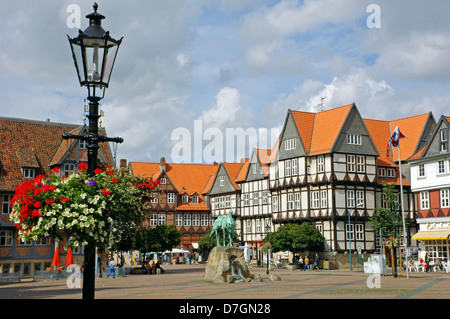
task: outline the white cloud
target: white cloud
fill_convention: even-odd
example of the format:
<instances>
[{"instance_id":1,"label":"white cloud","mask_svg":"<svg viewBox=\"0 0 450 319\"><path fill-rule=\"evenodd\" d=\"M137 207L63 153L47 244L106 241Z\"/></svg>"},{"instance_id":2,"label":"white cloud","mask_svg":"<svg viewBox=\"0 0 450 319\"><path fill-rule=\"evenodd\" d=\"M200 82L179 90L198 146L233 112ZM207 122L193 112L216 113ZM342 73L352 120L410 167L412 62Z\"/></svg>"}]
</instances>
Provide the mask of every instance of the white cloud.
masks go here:
<instances>
[{"instance_id":1,"label":"white cloud","mask_svg":"<svg viewBox=\"0 0 450 319\"><path fill-rule=\"evenodd\" d=\"M223 128L227 125L233 124L236 119L236 114L241 110L240 94L237 89L228 87L223 87L216 96L216 104L211 108L203 112L199 119L207 126L212 127Z\"/></svg>"}]
</instances>

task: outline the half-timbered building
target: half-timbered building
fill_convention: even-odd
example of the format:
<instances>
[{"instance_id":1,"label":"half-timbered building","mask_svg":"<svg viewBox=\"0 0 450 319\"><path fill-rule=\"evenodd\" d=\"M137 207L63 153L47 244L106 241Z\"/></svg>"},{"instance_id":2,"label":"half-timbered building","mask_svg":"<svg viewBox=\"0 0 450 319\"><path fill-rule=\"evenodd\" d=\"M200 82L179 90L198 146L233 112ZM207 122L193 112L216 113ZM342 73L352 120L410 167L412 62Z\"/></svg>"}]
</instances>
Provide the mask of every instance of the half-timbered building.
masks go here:
<instances>
[{"instance_id":1,"label":"half-timbered building","mask_svg":"<svg viewBox=\"0 0 450 319\"><path fill-rule=\"evenodd\" d=\"M218 164L178 164L166 163L164 156L159 163L135 162L130 162L129 166L133 175L145 177L150 177L156 180L160 180L161 193L151 202L151 208L146 220L145 225L150 228L163 224L172 225L182 233L182 239L179 247L191 250L198 248L198 243L201 238L211 226L210 208L208 202L204 197L212 182L218 169Z\"/></svg>"}]
</instances>

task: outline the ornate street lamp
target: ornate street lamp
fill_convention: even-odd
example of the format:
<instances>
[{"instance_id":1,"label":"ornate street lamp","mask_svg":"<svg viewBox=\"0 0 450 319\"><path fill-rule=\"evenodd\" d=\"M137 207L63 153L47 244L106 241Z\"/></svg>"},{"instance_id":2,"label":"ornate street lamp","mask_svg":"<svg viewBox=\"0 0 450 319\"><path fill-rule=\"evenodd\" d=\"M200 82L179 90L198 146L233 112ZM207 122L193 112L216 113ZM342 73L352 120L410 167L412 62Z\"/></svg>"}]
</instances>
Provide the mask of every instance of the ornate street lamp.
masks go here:
<instances>
[{"instance_id":1,"label":"ornate street lamp","mask_svg":"<svg viewBox=\"0 0 450 319\"><path fill-rule=\"evenodd\" d=\"M80 30L78 37L72 39L68 36L77 73L79 79L80 85L88 87L89 113L89 128L87 136L68 134L62 135L63 139L75 139L88 141L88 172L91 177L95 175L94 171L97 167L97 162L99 142L109 142L122 143L123 139L118 137L114 138L110 138L98 135L98 121L100 117L99 110L99 102L104 96L105 90L108 86L118 50L122 40L115 40L109 35L109 31L105 31L101 25L101 20L106 17L97 12L98 7L97 3L93 3L94 12L86 16L89 20L89 26L83 31ZM84 256L83 291L83 299L93 299L95 290L95 247L89 243L85 248Z\"/></svg>"}]
</instances>

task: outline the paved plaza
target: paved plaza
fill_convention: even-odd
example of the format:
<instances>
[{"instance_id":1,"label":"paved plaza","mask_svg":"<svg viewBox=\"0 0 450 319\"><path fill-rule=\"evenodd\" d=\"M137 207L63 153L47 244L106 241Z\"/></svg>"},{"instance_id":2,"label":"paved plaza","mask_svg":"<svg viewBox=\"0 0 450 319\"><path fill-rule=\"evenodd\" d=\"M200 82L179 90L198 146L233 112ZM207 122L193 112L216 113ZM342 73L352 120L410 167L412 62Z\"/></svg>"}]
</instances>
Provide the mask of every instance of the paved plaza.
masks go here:
<instances>
[{"instance_id":1,"label":"paved plaza","mask_svg":"<svg viewBox=\"0 0 450 319\"><path fill-rule=\"evenodd\" d=\"M264 282L256 282L224 284L214 284L204 280L205 265L164 265L165 273L158 275L129 275L122 277L96 278L95 299L181 299L186 300L205 299L240 300L263 299L283 300L298 299L450 299L450 273L441 272L423 273L410 273L408 279L404 270L402 276L394 278L389 271L387 276L379 276L366 274L360 269L307 271L280 269L272 270L270 274L279 275L280 281L270 281L265 268L250 268L251 273L255 275L260 274ZM25 280L19 283L0 284L0 299L82 299L82 288L69 288L66 279L58 280L41 280L37 281Z\"/></svg>"}]
</instances>

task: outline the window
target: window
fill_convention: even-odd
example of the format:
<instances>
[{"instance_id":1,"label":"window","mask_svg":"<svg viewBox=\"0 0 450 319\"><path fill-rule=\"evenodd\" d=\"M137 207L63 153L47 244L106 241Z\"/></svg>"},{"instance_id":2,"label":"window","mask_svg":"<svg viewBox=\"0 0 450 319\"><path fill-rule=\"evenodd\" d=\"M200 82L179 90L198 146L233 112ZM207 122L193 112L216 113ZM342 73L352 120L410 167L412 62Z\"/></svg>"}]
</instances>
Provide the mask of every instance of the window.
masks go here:
<instances>
[{"instance_id":1,"label":"window","mask_svg":"<svg viewBox=\"0 0 450 319\"><path fill-rule=\"evenodd\" d=\"M254 175L258 173L258 168L257 164L252 164L252 170Z\"/></svg>"},{"instance_id":2,"label":"window","mask_svg":"<svg viewBox=\"0 0 450 319\"><path fill-rule=\"evenodd\" d=\"M293 159L291 163L292 165L292 175L294 176L298 174L298 161L295 159Z\"/></svg>"},{"instance_id":3,"label":"window","mask_svg":"<svg viewBox=\"0 0 450 319\"><path fill-rule=\"evenodd\" d=\"M34 178L35 176L35 169L33 168L24 168L22 169L23 175L23 177L26 178Z\"/></svg>"},{"instance_id":4,"label":"window","mask_svg":"<svg viewBox=\"0 0 450 319\"><path fill-rule=\"evenodd\" d=\"M315 209L320 208L319 191L311 191L310 199L311 203L311 208Z\"/></svg>"},{"instance_id":5,"label":"window","mask_svg":"<svg viewBox=\"0 0 450 319\"><path fill-rule=\"evenodd\" d=\"M262 200L262 204L267 204L268 195L268 191L263 191Z\"/></svg>"},{"instance_id":6,"label":"window","mask_svg":"<svg viewBox=\"0 0 450 319\"><path fill-rule=\"evenodd\" d=\"M198 214L193 214L192 219L192 225L195 226L200 226L200 215Z\"/></svg>"},{"instance_id":7,"label":"window","mask_svg":"<svg viewBox=\"0 0 450 319\"><path fill-rule=\"evenodd\" d=\"M219 183L220 187L223 187L225 184L225 178L224 176L220 176L219 179Z\"/></svg>"},{"instance_id":8,"label":"window","mask_svg":"<svg viewBox=\"0 0 450 319\"><path fill-rule=\"evenodd\" d=\"M419 164L418 169L418 177L425 177L425 173L424 164Z\"/></svg>"},{"instance_id":9,"label":"window","mask_svg":"<svg viewBox=\"0 0 450 319\"><path fill-rule=\"evenodd\" d=\"M195 195L191 197L192 203L197 204L199 203L199 196L197 195Z\"/></svg>"},{"instance_id":10,"label":"window","mask_svg":"<svg viewBox=\"0 0 450 319\"><path fill-rule=\"evenodd\" d=\"M347 208L349 209L354 207L355 205L355 191L353 190L347 190Z\"/></svg>"},{"instance_id":11,"label":"window","mask_svg":"<svg viewBox=\"0 0 450 319\"><path fill-rule=\"evenodd\" d=\"M258 205L258 199L259 195L258 197L258 192L254 192L253 195L253 205Z\"/></svg>"},{"instance_id":12,"label":"window","mask_svg":"<svg viewBox=\"0 0 450 319\"><path fill-rule=\"evenodd\" d=\"M295 139L287 139L289 140L285 140L285 150L291 150L296 148L296 143Z\"/></svg>"},{"instance_id":13,"label":"window","mask_svg":"<svg viewBox=\"0 0 450 319\"><path fill-rule=\"evenodd\" d=\"M442 174L445 173L445 162L444 160L440 160L439 162L438 160L438 174Z\"/></svg>"},{"instance_id":14,"label":"window","mask_svg":"<svg viewBox=\"0 0 450 319\"><path fill-rule=\"evenodd\" d=\"M208 214L202 214L201 217L201 226L208 226Z\"/></svg>"},{"instance_id":15,"label":"window","mask_svg":"<svg viewBox=\"0 0 450 319\"><path fill-rule=\"evenodd\" d=\"M189 214L184 214L184 226L191 226L191 215Z\"/></svg>"},{"instance_id":16,"label":"window","mask_svg":"<svg viewBox=\"0 0 450 319\"><path fill-rule=\"evenodd\" d=\"M286 160L285 163L285 176L291 176L291 160Z\"/></svg>"},{"instance_id":17,"label":"window","mask_svg":"<svg viewBox=\"0 0 450 319\"><path fill-rule=\"evenodd\" d=\"M257 219L256 222L256 233L261 233L261 220Z\"/></svg>"},{"instance_id":18,"label":"window","mask_svg":"<svg viewBox=\"0 0 450 319\"><path fill-rule=\"evenodd\" d=\"M250 194L246 193L244 195L244 206L249 206L249 195Z\"/></svg>"},{"instance_id":19,"label":"window","mask_svg":"<svg viewBox=\"0 0 450 319\"><path fill-rule=\"evenodd\" d=\"M175 226L182 226L182 221L183 219L181 214L176 214L175 217Z\"/></svg>"},{"instance_id":20,"label":"window","mask_svg":"<svg viewBox=\"0 0 450 319\"><path fill-rule=\"evenodd\" d=\"M158 216L157 214L152 214L150 217L150 225L153 226L157 226L157 222Z\"/></svg>"},{"instance_id":21,"label":"window","mask_svg":"<svg viewBox=\"0 0 450 319\"><path fill-rule=\"evenodd\" d=\"M318 156L317 159L317 165L318 173L323 173L324 171L324 156Z\"/></svg>"},{"instance_id":22,"label":"window","mask_svg":"<svg viewBox=\"0 0 450 319\"><path fill-rule=\"evenodd\" d=\"M295 193L295 197L294 208L297 210L301 209L300 208L300 193Z\"/></svg>"},{"instance_id":23,"label":"window","mask_svg":"<svg viewBox=\"0 0 450 319\"><path fill-rule=\"evenodd\" d=\"M63 167L63 175L70 175L70 174L75 172L76 170L76 165L73 163L65 163Z\"/></svg>"},{"instance_id":24,"label":"window","mask_svg":"<svg viewBox=\"0 0 450 319\"><path fill-rule=\"evenodd\" d=\"M441 129L440 132L440 151L445 152L447 151L448 147L448 129Z\"/></svg>"},{"instance_id":25,"label":"window","mask_svg":"<svg viewBox=\"0 0 450 319\"><path fill-rule=\"evenodd\" d=\"M378 170L378 176L381 177L385 177L386 175L386 168L382 167L379 167Z\"/></svg>"},{"instance_id":26,"label":"window","mask_svg":"<svg viewBox=\"0 0 450 319\"><path fill-rule=\"evenodd\" d=\"M420 197L421 209L423 210L428 209L430 208L429 203L429 192L427 191L420 193Z\"/></svg>"},{"instance_id":27,"label":"window","mask_svg":"<svg viewBox=\"0 0 450 319\"><path fill-rule=\"evenodd\" d=\"M0 230L0 246L12 246L13 240L13 231L9 230Z\"/></svg>"},{"instance_id":28,"label":"window","mask_svg":"<svg viewBox=\"0 0 450 319\"><path fill-rule=\"evenodd\" d=\"M158 225L162 225L166 224L166 216L165 214L161 214L159 215L158 216Z\"/></svg>"},{"instance_id":29,"label":"window","mask_svg":"<svg viewBox=\"0 0 450 319\"><path fill-rule=\"evenodd\" d=\"M287 201L288 206L288 210L293 210L294 208L294 195L293 193L289 193L288 196L288 203Z\"/></svg>"},{"instance_id":30,"label":"window","mask_svg":"<svg viewBox=\"0 0 450 319\"><path fill-rule=\"evenodd\" d=\"M188 203L188 195L182 195L182 203Z\"/></svg>"},{"instance_id":31,"label":"window","mask_svg":"<svg viewBox=\"0 0 450 319\"><path fill-rule=\"evenodd\" d=\"M365 157L361 155L359 155L355 158L357 158L357 172L360 173L364 173L365 171Z\"/></svg>"},{"instance_id":32,"label":"window","mask_svg":"<svg viewBox=\"0 0 450 319\"><path fill-rule=\"evenodd\" d=\"M167 182L166 178L160 178L160 184L166 184Z\"/></svg>"},{"instance_id":33,"label":"window","mask_svg":"<svg viewBox=\"0 0 450 319\"><path fill-rule=\"evenodd\" d=\"M359 207L363 207L364 203L364 191L362 191L358 190L357 192L356 190L356 205Z\"/></svg>"},{"instance_id":34,"label":"window","mask_svg":"<svg viewBox=\"0 0 450 319\"><path fill-rule=\"evenodd\" d=\"M391 178L395 178L396 176L395 171L396 170L392 168L388 168L387 171L387 177Z\"/></svg>"},{"instance_id":35,"label":"window","mask_svg":"<svg viewBox=\"0 0 450 319\"><path fill-rule=\"evenodd\" d=\"M279 210L278 199L280 198L277 196L273 196L272 199L272 208L273 212L278 212Z\"/></svg>"},{"instance_id":36,"label":"window","mask_svg":"<svg viewBox=\"0 0 450 319\"><path fill-rule=\"evenodd\" d=\"M2 211L3 214L10 214L12 209L10 205L11 200L13 196L13 195L4 194L3 196Z\"/></svg>"},{"instance_id":37,"label":"window","mask_svg":"<svg viewBox=\"0 0 450 319\"><path fill-rule=\"evenodd\" d=\"M321 208L327 208L327 190L321 190Z\"/></svg>"},{"instance_id":38,"label":"window","mask_svg":"<svg viewBox=\"0 0 450 319\"><path fill-rule=\"evenodd\" d=\"M346 223L346 230L347 228L346 236L347 238L345 239L350 240L348 239L354 240L354 225L352 224L348 225L350 224Z\"/></svg>"},{"instance_id":39,"label":"window","mask_svg":"<svg viewBox=\"0 0 450 319\"><path fill-rule=\"evenodd\" d=\"M441 204L441 208L448 208L450 207L449 196L449 189L442 189L440 190Z\"/></svg>"},{"instance_id":40,"label":"window","mask_svg":"<svg viewBox=\"0 0 450 319\"><path fill-rule=\"evenodd\" d=\"M169 204L173 204L175 201L175 194L173 193L168 193L167 196L167 203Z\"/></svg>"},{"instance_id":41,"label":"window","mask_svg":"<svg viewBox=\"0 0 450 319\"><path fill-rule=\"evenodd\" d=\"M225 196L225 206L226 208L230 208L231 206L231 197L229 196Z\"/></svg>"},{"instance_id":42,"label":"window","mask_svg":"<svg viewBox=\"0 0 450 319\"><path fill-rule=\"evenodd\" d=\"M347 144L360 145L362 145L362 141L361 136L360 134L347 134Z\"/></svg>"},{"instance_id":43,"label":"window","mask_svg":"<svg viewBox=\"0 0 450 319\"><path fill-rule=\"evenodd\" d=\"M246 229L247 233L251 233L251 220L247 220L246 223Z\"/></svg>"},{"instance_id":44,"label":"window","mask_svg":"<svg viewBox=\"0 0 450 319\"><path fill-rule=\"evenodd\" d=\"M363 224L355 224L355 234L356 240L363 240L364 230Z\"/></svg>"},{"instance_id":45,"label":"window","mask_svg":"<svg viewBox=\"0 0 450 319\"><path fill-rule=\"evenodd\" d=\"M356 169L355 164L355 155L347 155L347 170L350 172L355 172Z\"/></svg>"},{"instance_id":46,"label":"window","mask_svg":"<svg viewBox=\"0 0 450 319\"><path fill-rule=\"evenodd\" d=\"M89 141L85 140L79 140L79 149L87 149L88 147Z\"/></svg>"}]
</instances>

